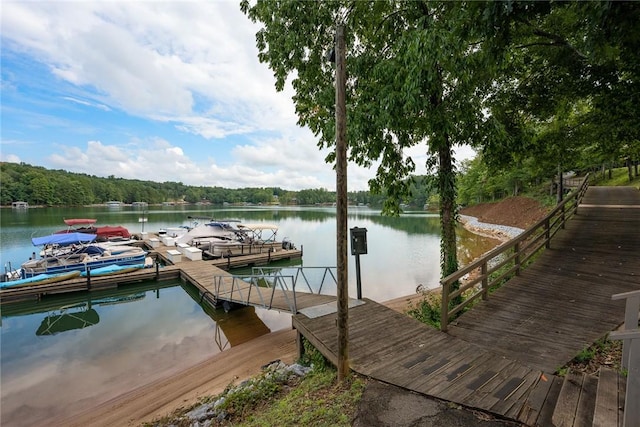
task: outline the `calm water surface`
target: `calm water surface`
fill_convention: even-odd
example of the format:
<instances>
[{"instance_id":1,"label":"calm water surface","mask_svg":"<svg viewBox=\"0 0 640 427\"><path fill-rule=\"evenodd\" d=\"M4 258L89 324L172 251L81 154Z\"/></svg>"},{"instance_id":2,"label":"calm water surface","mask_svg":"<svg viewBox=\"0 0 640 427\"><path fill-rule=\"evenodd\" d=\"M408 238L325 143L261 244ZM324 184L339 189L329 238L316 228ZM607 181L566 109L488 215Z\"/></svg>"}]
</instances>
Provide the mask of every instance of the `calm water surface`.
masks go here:
<instances>
[{"instance_id":1,"label":"calm water surface","mask_svg":"<svg viewBox=\"0 0 640 427\"><path fill-rule=\"evenodd\" d=\"M228 313L201 306L193 287L175 282L152 282L108 292L93 292L45 299L41 301L3 306L0 341L1 425L37 425L49 417L70 414L107 400L124 391L177 371L226 349L266 333L290 327L290 315L253 308L246 308ZM336 262L335 239L335 208L237 208L215 209L193 206L180 207L151 207L147 212L130 208L111 209L103 207L31 209L24 211L3 209L0 218L0 259L3 266L10 264L15 268L35 251L29 239L64 229L63 218L97 218L99 225L123 225L134 233L181 225L191 225L190 217L198 216L277 224L280 238L287 237L304 250L303 259L292 264L307 266L334 266ZM349 211L348 227L363 227L367 229L368 253L361 256L362 296L381 302L413 293L420 283L429 288L437 287L440 274L439 257L439 222L437 217L423 212L406 214L398 218L382 217L378 211L355 207ZM496 242L459 229L459 254L462 265L492 248ZM355 257L349 256L350 295L356 296Z\"/></svg>"}]
</instances>

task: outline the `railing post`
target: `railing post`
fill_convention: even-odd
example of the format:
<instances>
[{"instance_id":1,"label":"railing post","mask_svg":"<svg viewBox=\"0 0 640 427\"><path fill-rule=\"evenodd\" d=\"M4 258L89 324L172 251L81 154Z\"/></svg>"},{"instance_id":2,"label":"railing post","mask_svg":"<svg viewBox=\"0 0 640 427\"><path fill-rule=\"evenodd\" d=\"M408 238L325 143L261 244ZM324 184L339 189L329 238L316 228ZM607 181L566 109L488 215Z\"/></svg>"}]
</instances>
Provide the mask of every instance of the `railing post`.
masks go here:
<instances>
[{"instance_id":1,"label":"railing post","mask_svg":"<svg viewBox=\"0 0 640 427\"><path fill-rule=\"evenodd\" d=\"M638 329L638 323L640 319L639 310L640 312L640 291L634 291L630 292L611 295L612 300L626 299L625 310L625 314L624 331L633 331ZM631 344L630 340L623 340L623 346L622 367L629 369L629 355Z\"/></svg>"},{"instance_id":2,"label":"railing post","mask_svg":"<svg viewBox=\"0 0 640 427\"><path fill-rule=\"evenodd\" d=\"M520 242L516 242L514 246L514 255L515 255L514 259L515 267L516 267L515 274L517 276L519 276L521 271L520 254Z\"/></svg>"},{"instance_id":3,"label":"railing post","mask_svg":"<svg viewBox=\"0 0 640 427\"><path fill-rule=\"evenodd\" d=\"M296 278L295 280L291 275L292 279L293 303L294 305L292 313L295 314L297 314L297 304L296 289L295 291L296 285Z\"/></svg>"},{"instance_id":4,"label":"railing post","mask_svg":"<svg viewBox=\"0 0 640 427\"><path fill-rule=\"evenodd\" d=\"M623 427L634 427L640 425L640 405L636 404L640 401L640 328L637 323L640 319L640 291L632 291L624 293L612 295L612 300L616 300L625 299L625 319L623 331L615 331L610 334L610 338L616 340L623 340L623 348L622 367L627 369L627 378L624 410Z\"/></svg>"},{"instance_id":5,"label":"railing post","mask_svg":"<svg viewBox=\"0 0 640 427\"><path fill-rule=\"evenodd\" d=\"M442 294L441 317L441 331L446 332L448 328L449 310L449 283L442 283Z\"/></svg>"},{"instance_id":6,"label":"railing post","mask_svg":"<svg viewBox=\"0 0 640 427\"><path fill-rule=\"evenodd\" d=\"M566 200L561 206L561 222L560 220L561 228L564 229L565 229L565 223L566 217L565 219L565 214Z\"/></svg>"},{"instance_id":7,"label":"railing post","mask_svg":"<svg viewBox=\"0 0 640 427\"><path fill-rule=\"evenodd\" d=\"M636 328L634 331L613 332L609 335L611 339L620 339L624 340L623 349L627 351L629 366L627 370L627 376L623 422L622 427L637 427L640 423L640 405L637 404L640 402L640 329Z\"/></svg>"},{"instance_id":8,"label":"railing post","mask_svg":"<svg viewBox=\"0 0 640 427\"><path fill-rule=\"evenodd\" d=\"M544 222L545 234L545 248L548 249L550 248L550 220L547 216L547 218Z\"/></svg>"},{"instance_id":9,"label":"railing post","mask_svg":"<svg viewBox=\"0 0 640 427\"><path fill-rule=\"evenodd\" d=\"M488 270L488 266L486 262L484 262L481 266L481 275L483 276L482 283L482 297L483 301L488 299L489 285L488 275L487 274Z\"/></svg>"}]
</instances>

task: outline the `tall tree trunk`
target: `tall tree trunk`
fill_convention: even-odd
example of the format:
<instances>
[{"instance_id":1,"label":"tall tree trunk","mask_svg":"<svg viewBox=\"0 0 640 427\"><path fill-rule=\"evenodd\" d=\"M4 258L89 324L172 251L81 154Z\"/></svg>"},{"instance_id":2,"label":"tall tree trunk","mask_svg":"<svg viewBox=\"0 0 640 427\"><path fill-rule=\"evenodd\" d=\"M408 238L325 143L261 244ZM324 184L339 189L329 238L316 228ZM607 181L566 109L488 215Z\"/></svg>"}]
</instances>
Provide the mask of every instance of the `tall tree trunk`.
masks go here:
<instances>
[{"instance_id":1,"label":"tall tree trunk","mask_svg":"<svg viewBox=\"0 0 640 427\"><path fill-rule=\"evenodd\" d=\"M343 24L338 24L336 32L336 96L335 100L336 116L336 166L337 208L337 303L338 351L338 380L342 382L347 378L350 370L348 344L348 298L347 213L347 151L346 128L346 81L345 28Z\"/></svg>"},{"instance_id":2,"label":"tall tree trunk","mask_svg":"<svg viewBox=\"0 0 640 427\"><path fill-rule=\"evenodd\" d=\"M455 176L451 151L451 145L448 133L444 134L444 143L438 148L439 164L438 176L440 200L441 242L441 259L442 277L445 277L457 271L458 267L456 240L456 219L457 217ZM459 304L463 299L459 296L450 302L453 306ZM459 283L456 283L452 290L459 289Z\"/></svg>"}]
</instances>

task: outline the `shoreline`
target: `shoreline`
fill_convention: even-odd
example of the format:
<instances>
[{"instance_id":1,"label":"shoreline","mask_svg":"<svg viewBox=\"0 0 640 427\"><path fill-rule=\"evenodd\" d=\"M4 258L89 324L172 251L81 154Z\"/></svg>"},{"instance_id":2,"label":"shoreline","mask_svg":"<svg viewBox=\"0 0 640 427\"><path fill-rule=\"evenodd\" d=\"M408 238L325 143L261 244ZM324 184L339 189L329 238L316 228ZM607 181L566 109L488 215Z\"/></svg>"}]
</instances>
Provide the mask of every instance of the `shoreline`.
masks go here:
<instances>
[{"instance_id":1,"label":"shoreline","mask_svg":"<svg viewBox=\"0 0 640 427\"><path fill-rule=\"evenodd\" d=\"M294 363L297 358L296 330L292 329L285 329L264 335L251 341L217 354L194 365L188 366L176 373L125 392L99 405L88 408L70 417L51 419L51 426L79 426L91 425L95 427L127 426L138 425L170 414L179 408L195 404L200 397L221 394L230 383L239 383L260 373L264 365L276 360L280 360L288 364ZM521 233L523 229L479 222L475 217L460 214L460 223L468 230L476 234L505 241ZM383 302L385 306L403 314L416 303L424 299L424 293L441 292L440 286L420 292L399 297Z\"/></svg>"},{"instance_id":2,"label":"shoreline","mask_svg":"<svg viewBox=\"0 0 640 427\"><path fill-rule=\"evenodd\" d=\"M238 384L247 379L259 374L264 366L275 360L280 360L287 364L295 363L297 356L296 330L292 329L285 329L267 334L208 358L194 365L186 367L178 372L131 390L124 392L116 397L98 405L90 407L70 417L60 417L49 421L51 426L82 427L89 425L93 427L134 426L171 414L177 409L195 404L200 397L221 394L230 383ZM411 304L423 298L422 292L392 299L383 303L387 307L404 314ZM224 370L219 368L224 365Z\"/></svg>"},{"instance_id":3,"label":"shoreline","mask_svg":"<svg viewBox=\"0 0 640 427\"><path fill-rule=\"evenodd\" d=\"M473 216L460 214L458 220L463 227L469 231L482 236L497 239L503 242L507 241L516 237L525 231L525 230L521 228L496 224L485 223L478 220L478 218Z\"/></svg>"}]
</instances>

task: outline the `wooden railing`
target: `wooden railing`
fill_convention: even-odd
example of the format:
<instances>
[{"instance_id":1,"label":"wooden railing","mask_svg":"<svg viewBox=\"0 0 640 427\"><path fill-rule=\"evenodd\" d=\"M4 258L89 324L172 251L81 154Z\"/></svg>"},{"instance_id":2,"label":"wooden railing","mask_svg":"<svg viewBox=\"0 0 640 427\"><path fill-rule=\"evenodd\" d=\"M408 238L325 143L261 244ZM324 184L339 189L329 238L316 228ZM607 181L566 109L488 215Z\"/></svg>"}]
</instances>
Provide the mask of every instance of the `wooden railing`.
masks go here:
<instances>
[{"instance_id":1,"label":"wooden railing","mask_svg":"<svg viewBox=\"0 0 640 427\"><path fill-rule=\"evenodd\" d=\"M577 213L578 207L588 187L589 178L587 174L580 186L572 192L544 218L516 237L500 245L478 259L441 280L442 290L441 321L441 330L446 331L451 318L472 305L478 298L487 299L491 288L497 287L515 275L519 275L523 267L543 248L549 248L551 240L559 230L564 228L567 220ZM478 275L466 281L456 289L454 285L459 283L464 276L476 271L480 271ZM455 303L460 297L464 300L456 305Z\"/></svg>"},{"instance_id":2,"label":"wooden railing","mask_svg":"<svg viewBox=\"0 0 640 427\"><path fill-rule=\"evenodd\" d=\"M622 331L614 331L608 336L613 340L623 340L622 368L627 370L627 380L626 387L625 402L640 402L640 328L639 324L640 318L640 291L632 291L624 293L612 295L612 300L625 300L625 320ZM627 404L624 410L623 427L640 426L640 405L636 404Z\"/></svg>"}]
</instances>

